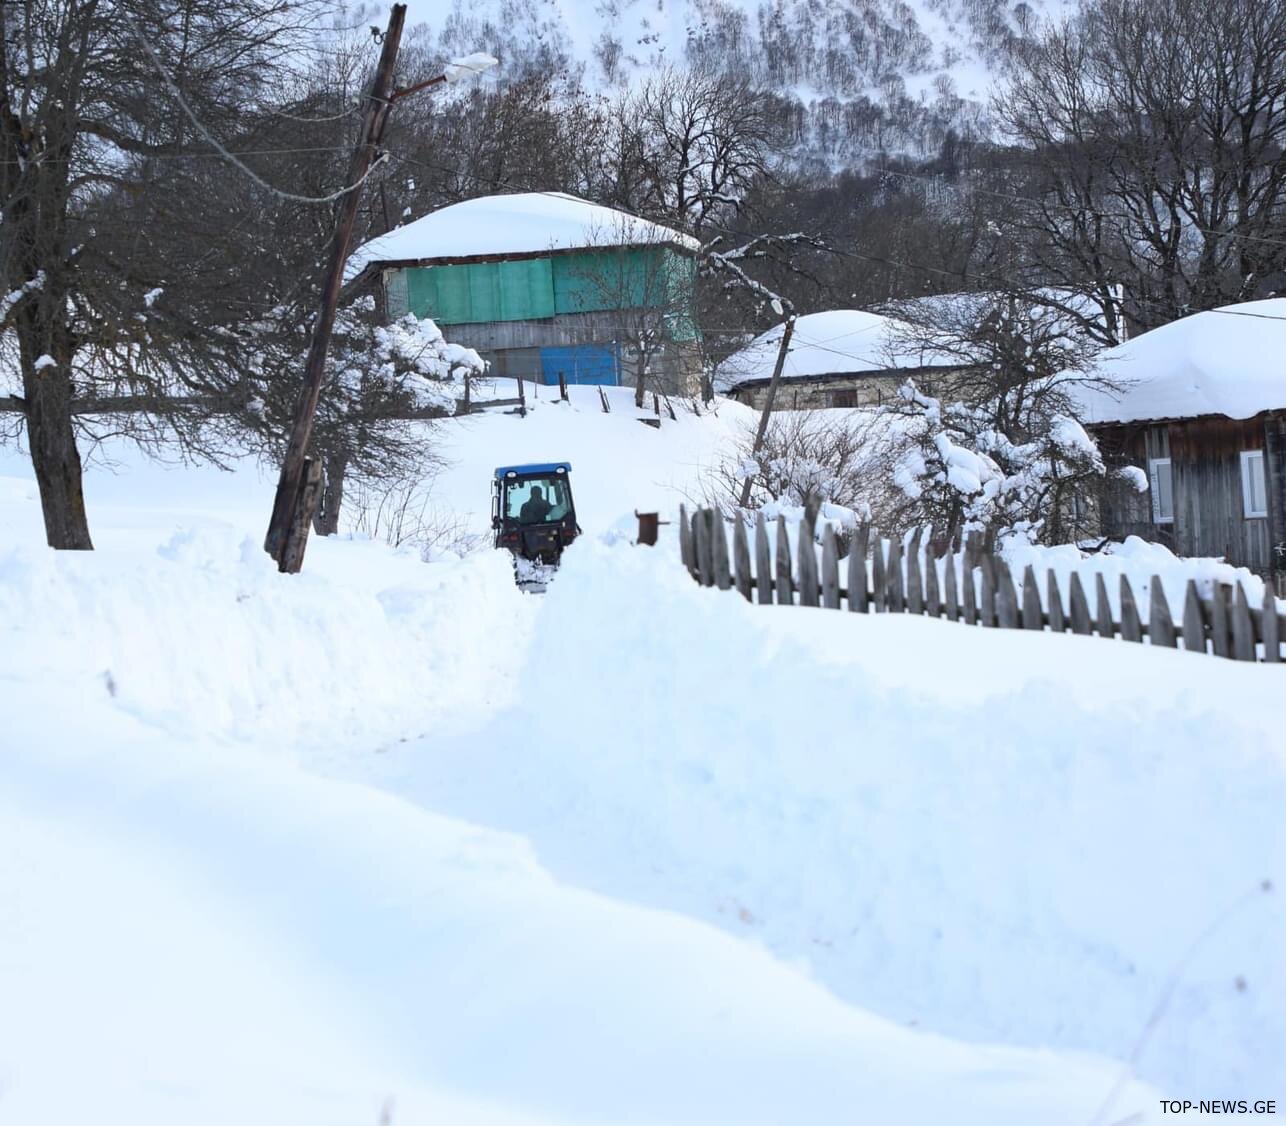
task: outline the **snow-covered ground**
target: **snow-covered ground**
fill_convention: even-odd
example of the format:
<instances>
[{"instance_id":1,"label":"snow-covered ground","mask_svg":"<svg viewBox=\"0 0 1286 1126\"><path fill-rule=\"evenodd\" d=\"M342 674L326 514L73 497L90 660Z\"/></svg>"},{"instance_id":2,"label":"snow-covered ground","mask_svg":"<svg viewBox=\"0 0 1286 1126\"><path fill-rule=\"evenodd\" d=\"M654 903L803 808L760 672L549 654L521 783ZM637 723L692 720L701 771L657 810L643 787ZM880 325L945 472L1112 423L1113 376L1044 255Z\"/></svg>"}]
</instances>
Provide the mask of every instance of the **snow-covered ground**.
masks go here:
<instances>
[{"instance_id":1,"label":"snow-covered ground","mask_svg":"<svg viewBox=\"0 0 1286 1126\"><path fill-rule=\"evenodd\" d=\"M119 473L91 470L88 492L97 552L77 556L44 550L31 471L13 451L0 451L0 1119L21 1123L769 1123L1098 1124L1160 1120L1159 1098L1286 1098L1286 915L1278 888L1286 874L1286 763L1271 710L1280 671L1091 639L970 630L948 623L754 606L690 583L670 539L649 550L623 536L634 508L673 511L743 420L736 406L655 429L638 424L619 393L608 416L576 388L573 403L449 424L434 502L469 526L485 528L491 467L530 458L570 459L584 537L546 596L522 596L493 552L434 562L363 539L313 540L302 576L279 577L259 550L274 475L146 465L116 449Z\"/></svg>"}]
</instances>

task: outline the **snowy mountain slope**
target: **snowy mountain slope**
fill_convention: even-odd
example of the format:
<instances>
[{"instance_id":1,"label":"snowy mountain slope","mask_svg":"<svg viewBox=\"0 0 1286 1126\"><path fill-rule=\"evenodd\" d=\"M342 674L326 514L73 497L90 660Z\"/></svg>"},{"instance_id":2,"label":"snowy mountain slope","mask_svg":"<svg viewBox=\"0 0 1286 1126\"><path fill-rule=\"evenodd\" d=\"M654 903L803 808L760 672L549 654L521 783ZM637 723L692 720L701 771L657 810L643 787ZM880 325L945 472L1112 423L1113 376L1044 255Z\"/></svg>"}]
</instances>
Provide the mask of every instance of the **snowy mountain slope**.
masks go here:
<instances>
[{"instance_id":1,"label":"snowy mountain slope","mask_svg":"<svg viewBox=\"0 0 1286 1126\"><path fill-rule=\"evenodd\" d=\"M481 47L502 58L500 81L533 70L579 70L591 88L627 85L665 65L697 62L749 76L757 86L819 112L832 131L853 131L856 138L878 118L887 137L896 134L907 145L917 145L916 130L930 123L937 136L942 128L985 129L981 114L1010 44L1044 20L1063 16L1073 6L1066 0L1033 0L1015 5L995 0L635 0L483 0L468 4L412 0L408 17L430 49L449 55Z\"/></svg>"}]
</instances>

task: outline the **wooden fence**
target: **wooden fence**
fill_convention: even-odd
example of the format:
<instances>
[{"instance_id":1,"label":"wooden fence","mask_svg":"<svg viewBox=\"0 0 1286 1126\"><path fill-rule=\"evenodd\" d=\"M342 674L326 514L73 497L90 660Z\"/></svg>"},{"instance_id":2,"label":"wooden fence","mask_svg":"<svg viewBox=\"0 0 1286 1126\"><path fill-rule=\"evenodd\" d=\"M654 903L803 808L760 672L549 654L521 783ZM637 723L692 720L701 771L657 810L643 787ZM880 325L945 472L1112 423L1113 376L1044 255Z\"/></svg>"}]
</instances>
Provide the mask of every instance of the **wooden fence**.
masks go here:
<instances>
[{"instance_id":1,"label":"wooden fence","mask_svg":"<svg viewBox=\"0 0 1286 1126\"><path fill-rule=\"evenodd\" d=\"M938 561L921 551L924 530L917 530L904 551L901 539L884 540L865 523L854 532L842 566L840 542L829 524L822 529L820 566L811 524L801 524L794 561L784 519L777 518L774 543L762 513L756 513L752 545L745 521L734 520L731 555L723 516L715 509L701 509L690 516L680 508L680 546L684 565L701 585L736 590L749 601L874 612L908 613L987 627L1035 630L1090 635L1178 648L1246 661L1281 662L1286 622L1267 583L1262 607L1250 607L1243 587L1217 584L1211 597L1202 597L1194 580L1187 583L1181 624L1176 625L1159 576L1151 578L1147 622L1143 621L1129 579L1120 575L1119 611L1114 613L1103 574L1096 574L1092 601L1078 573L1071 573L1065 601L1053 570L1044 575L1045 598L1033 567L1026 567L1019 586L1005 561L984 545L980 536L970 536L962 553L946 556L940 579ZM962 555L959 581L954 561Z\"/></svg>"}]
</instances>

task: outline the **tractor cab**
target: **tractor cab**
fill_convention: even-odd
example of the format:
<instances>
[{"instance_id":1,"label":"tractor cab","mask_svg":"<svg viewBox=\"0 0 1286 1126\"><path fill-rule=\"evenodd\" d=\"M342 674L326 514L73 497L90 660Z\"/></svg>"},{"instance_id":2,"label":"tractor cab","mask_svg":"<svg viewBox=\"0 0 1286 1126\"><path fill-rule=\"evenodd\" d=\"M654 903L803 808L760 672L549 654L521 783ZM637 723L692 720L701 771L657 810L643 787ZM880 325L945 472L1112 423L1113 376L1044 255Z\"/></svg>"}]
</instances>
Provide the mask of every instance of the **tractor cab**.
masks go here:
<instances>
[{"instance_id":1,"label":"tractor cab","mask_svg":"<svg viewBox=\"0 0 1286 1126\"><path fill-rule=\"evenodd\" d=\"M495 547L509 549L516 558L544 564L557 564L563 549L579 535L570 483L570 463L560 462L498 467L494 472L492 487L492 521Z\"/></svg>"}]
</instances>

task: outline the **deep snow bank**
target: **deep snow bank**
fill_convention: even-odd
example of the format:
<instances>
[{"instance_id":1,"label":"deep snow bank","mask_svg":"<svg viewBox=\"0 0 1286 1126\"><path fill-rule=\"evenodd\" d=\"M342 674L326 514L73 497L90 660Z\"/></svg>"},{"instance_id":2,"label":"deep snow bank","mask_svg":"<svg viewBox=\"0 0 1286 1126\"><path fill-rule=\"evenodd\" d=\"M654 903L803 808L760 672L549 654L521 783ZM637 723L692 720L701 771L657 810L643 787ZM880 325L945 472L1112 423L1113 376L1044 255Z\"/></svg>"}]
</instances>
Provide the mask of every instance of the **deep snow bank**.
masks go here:
<instances>
[{"instance_id":1,"label":"deep snow bank","mask_svg":"<svg viewBox=\"0 0 1286 1126\"><path fill-rule=\"evenodd\" d=\"M673 560L673 549L586 546L573 552L545 601L519 704L476 738L403 746L382 762L383 777L427 804L528 835L559 877L710 920L805 966L840 996L900 1020L958 1036L1095 1051L1126 1060L1141 1041L1140 1072L1166 1093L1278 1098L1286 1075L1286 918L1280 894L1259 892L1260 881L1286 879L1286 764L1272 713L1281 671L1095 639L989 631L907 618L745 605L735 594L698 589ZM1177 972L1178 982L1157 1027L1143 1034ZM1214 923L1215 930L1188 960L1189 946Z\"/></svg>"}]
</instances>

